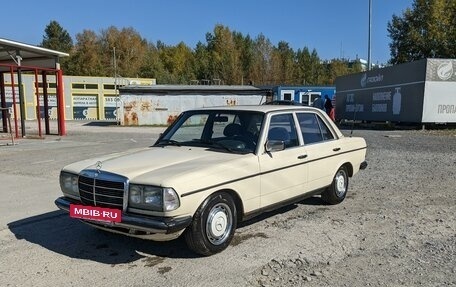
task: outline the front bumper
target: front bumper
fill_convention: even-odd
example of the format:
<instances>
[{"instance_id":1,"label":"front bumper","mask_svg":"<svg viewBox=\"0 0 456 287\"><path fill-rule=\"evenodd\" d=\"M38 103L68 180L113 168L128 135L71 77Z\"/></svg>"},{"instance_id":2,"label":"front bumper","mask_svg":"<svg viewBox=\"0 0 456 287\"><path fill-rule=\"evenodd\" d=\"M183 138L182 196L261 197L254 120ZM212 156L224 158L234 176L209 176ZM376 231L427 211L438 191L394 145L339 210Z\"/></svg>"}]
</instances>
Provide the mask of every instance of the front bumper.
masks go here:
<instances>
[{"instance_id":1,"label":"front bumper","mask_svg":"<svg viewBox=\"0 0 456 287\"><path fill-rule=\"evenodd\" d=\"M122 229L127 229L130 234L133 232L156 233L163 234L170 234L180 232L190 225L193 217L189 216L178 218L162 217L137 215L128 213L122 213L122 221L109 223L93 221L91 220L81 220L94 225L98 225L103 227L106 229L112 229L119 232ZM80 202L64 197L60 197L55 200L56 206L62 210L69 212L70 204L81 204Z\"/></svg>"}]
</instances>

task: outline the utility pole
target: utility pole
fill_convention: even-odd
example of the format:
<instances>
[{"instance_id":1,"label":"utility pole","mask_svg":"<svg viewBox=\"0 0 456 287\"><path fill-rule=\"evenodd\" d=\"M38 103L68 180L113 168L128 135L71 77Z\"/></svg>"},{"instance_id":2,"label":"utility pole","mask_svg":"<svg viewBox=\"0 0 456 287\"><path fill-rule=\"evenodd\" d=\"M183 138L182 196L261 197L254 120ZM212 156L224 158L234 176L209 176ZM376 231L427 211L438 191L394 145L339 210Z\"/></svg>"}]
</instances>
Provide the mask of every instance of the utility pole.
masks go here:
<instances>
[{"instance_id":1,"label":"utility pole","mask_svg":"<svg viewBox=\"0 0 456 287\"><path fill-rule=\"evenodd\" d=\"M369 0L369 15L368 20L369 18L368 31L368 68L367 66L368 71L372 69L371 51L371 29L372 7L372 0Z\"/></svg>"},{"instance_id":2,"label":"utility pole","mask_svg":"<svg viewBox=\"0 0 456 287\"><path fill-rule=\"evenodd\" d=\"M113 57L114 75L114 80L115 98L116 107L115 112L116 120L116 124L119 125L118 110L118 104L119 98L118 98L117 79L117 70L116 55L116 51L114 46L113 49Z\"/></svg>"}]
</instances>

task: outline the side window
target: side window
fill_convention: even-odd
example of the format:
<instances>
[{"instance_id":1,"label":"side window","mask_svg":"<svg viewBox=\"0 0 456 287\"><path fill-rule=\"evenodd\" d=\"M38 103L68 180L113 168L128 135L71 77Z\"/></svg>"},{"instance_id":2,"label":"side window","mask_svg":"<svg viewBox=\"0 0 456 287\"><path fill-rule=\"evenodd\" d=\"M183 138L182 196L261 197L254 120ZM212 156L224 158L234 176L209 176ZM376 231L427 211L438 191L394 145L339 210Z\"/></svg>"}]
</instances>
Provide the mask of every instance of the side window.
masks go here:
<instances>
[{"instance_id":1,"label":"side window","mask_svg":"<svg viewBox=\"0 0 456 287\"><path fill-rule=\"evenodd\" d=\"M325 123L318 115L311 113L298 113L297 115L301 130L304 141L304 144L311 144L334 139L334 136L329 128Z\"/></svg>"},{"instance_id":2,"label":"side window","mask_svg":"<svg viewBox=\"0 0 456 287\"><path fill-rule=\"evenodd\" d=\"M334 139L334 137L331 131L327 125L325 123L320 117L316 116L317 119L320 127L323 139L324 140L330 140Z\"/></svg>"},{"instance_id":3,"label":"side window","mask_svg":"<svg viewBox=\"0 0 456 287\"><path fill-rule=\"evenodd\" d=\"M294 119L292 114L283 114L279 115L275 115L271 117L271 119L268 134L268 140L280 140L285 142L285 148L293 147L299 145Z\"/></svg>"}]
</instances>

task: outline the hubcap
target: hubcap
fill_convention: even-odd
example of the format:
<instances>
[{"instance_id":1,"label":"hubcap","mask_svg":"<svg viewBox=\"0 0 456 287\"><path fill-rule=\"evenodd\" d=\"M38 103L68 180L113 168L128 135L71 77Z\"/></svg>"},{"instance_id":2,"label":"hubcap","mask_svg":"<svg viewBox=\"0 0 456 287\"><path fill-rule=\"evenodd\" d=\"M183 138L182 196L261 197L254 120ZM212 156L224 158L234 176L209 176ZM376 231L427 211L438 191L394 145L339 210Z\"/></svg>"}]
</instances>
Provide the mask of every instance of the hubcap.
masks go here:
<instances>
[{"instance_id":1,"label":"hubcap","mask_svg":"<svg viewBox=\"0 0 456 287\"><path fill-rule=\"evenodd\" d=\"M229 235L232 228L232 215L231 210L228 205L223 203L219 203L213 207L209 213L208 218L206 224L206 232L208 239L212 244L216 245L220 245L226 240Z\"/></svg>"},{"instance_id":2,"label":"hubcap","mask_svg":"<svg viewBox=\"0 0 456 287\"><path fill-rule=\"evenodd\" d=\"M347 187L346 186L346 176L344 171L340 170L336 175L335 179L335 183L336 191L338 197L342 197L346 192Z\"/></svg>"}]
</instances>

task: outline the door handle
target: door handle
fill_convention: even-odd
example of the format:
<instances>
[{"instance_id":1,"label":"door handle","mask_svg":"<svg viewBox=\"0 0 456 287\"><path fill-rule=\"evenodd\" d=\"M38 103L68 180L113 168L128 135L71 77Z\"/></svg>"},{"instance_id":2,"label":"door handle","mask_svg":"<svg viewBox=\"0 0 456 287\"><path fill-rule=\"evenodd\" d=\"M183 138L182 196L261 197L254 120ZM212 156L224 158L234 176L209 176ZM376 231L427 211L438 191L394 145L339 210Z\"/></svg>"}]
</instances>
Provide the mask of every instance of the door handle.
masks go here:
<instances>
[{"instance_id":1,"label":"door handle","mask_svg":"<svg viewBox=\"0 0 456 287\"><path fill-rule=\"evenodd\" d=\"M302 155L298 156L298 159L303 159L307 158L307 155Z\"/></svg>"},{"instance_id":2,"label":"door handle","mask_svg":"<svg viewBox=\"0 0 456 287\"><path fill-rule=\"evenodd\" d=\"M333 148L333 151L337 152L335 151L340 151L342 149L340 148Z\"/></svg>"}]
</instances>

